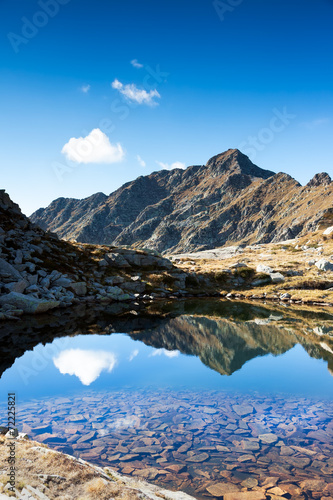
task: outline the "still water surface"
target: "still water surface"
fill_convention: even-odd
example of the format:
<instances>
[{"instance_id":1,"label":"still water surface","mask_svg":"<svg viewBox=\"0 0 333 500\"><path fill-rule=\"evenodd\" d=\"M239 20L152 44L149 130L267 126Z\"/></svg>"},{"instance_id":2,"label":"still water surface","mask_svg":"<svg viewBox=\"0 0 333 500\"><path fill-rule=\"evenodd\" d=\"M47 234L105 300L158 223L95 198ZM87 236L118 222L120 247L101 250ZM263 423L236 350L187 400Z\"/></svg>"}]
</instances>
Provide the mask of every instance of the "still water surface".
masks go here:
<instances>
[{"instance_id":1,"label":"still water surface","mask_svg":"<svg viewBox=\"0 0 333 500\"><path fill-rule=\"evenodd\" d=\"M19 427L31 436L56 448L105 466L110 466L126 474L139 476L172 489L183 489L198 498L214 497L214 484L232 483L235 488L251 488L263 484L266 477L278 475L282 482L300 487L302 480L314 478L328 482L333 470L333 437L332 414L333 384L333 315L325 312L316 315L310 312L208 301L165 306L163 310L152 310L147 317L132 311L113 317L106 313L82 314L79 320L56 318L49 324L28 326L16 348L10 359L10 340L5 353L8 361L0 380L0 389L3 402L7 392L17 392ZM17 325L4 337L18 340Z\"/></svg>"}]
</instances>

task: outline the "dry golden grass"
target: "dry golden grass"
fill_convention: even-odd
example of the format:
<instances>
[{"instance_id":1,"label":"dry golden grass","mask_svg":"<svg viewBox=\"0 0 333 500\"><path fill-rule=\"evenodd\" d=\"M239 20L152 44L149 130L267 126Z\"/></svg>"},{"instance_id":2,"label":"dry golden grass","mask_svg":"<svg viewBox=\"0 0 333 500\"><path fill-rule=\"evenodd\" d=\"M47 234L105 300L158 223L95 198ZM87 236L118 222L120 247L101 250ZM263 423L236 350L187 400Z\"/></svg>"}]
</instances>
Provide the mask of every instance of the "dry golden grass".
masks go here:
<instances>
[{"instance_id":1,"label":"dry golden grass","mask_svg":"<svg viewBox=\"0 0 333 500\"><path fill-rule=\"evenodd\" d=\"M149 498L137 490L135 481L129 485L118 476L113 474L109 468L101 472L89 464L82 464L68 456L48 449L48 447L32 441L20 440L16 441L16 489L20 491L28 485L39 490L51 500L107 500L111 499L118 500L143 500ZM4 436L0 435L0 491L9 496L13 495L6 490L8 466L7 458L8 456L7 441ZM160 498L165 498L162 493Z\"/></svg>"},{"instance_id":2,"label":"dry golden grass","mask_svg":"<svg viewBox=\"0 0 333 500\"><path fill-rule=\"evenodd\" d=\"M322 272L314 265L310 266L307 262L324 258L333 262L333 241L330 237L324 238L321 231L299 238L295 243L278 244L274 243L262 245L257 250L245 247L243 252L233 257L221 260L215 259L204 259L182 258L178 266L185 270L214 277L223 274L223 270L238 262L243 262L250 268L254 270L261 264L271 267L277 272L281 272L286 278L284 282L276 284L269 284L265 286L255 287L234 288L226 287L224 291L240 293L247 297L266 294L267 297L279 297L281 293L289 292L293 300L313 301L333 303L333 291L328 290L330 281L333 287L333 272ZM291 271L303 272L301 276L286 276ZM308 246L308 250L301 250L304 245ZM220 289L223 290L223 284Z\"/></svg>"}]
</instances>

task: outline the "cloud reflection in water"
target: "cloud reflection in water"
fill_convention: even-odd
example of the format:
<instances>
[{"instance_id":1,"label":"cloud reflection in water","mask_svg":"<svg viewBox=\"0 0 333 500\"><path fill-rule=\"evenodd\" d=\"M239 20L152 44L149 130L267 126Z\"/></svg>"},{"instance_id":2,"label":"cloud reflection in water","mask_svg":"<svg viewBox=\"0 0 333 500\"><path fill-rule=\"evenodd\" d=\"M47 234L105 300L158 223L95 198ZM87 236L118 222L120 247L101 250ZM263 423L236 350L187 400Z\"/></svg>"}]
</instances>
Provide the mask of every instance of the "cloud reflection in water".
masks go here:
<instances>
[{"instance_id":1,"label":"cloud reflection in water","mask_svg":"<svg viewBox=\"0 0 333 500\"><path fill-rule=\"evenodd\" d=\"M82 384L88 386L98 378L103 370L109 373L113 370L117 362L117 358L112 352L88 350L76 349L69 349L63 351L57 356L53 358L54 365L58 368L61 374L74 375L78 377Z\"/></svg>"}]
</instances>

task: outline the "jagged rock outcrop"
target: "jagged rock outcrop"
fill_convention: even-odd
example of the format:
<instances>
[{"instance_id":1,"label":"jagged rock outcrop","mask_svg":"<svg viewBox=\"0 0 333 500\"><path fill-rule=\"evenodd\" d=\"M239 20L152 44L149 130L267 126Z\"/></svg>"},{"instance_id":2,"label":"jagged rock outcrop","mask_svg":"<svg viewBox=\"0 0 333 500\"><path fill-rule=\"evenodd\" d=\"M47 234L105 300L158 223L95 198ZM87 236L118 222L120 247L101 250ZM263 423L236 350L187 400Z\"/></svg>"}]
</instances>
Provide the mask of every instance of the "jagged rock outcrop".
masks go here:
<instances>
[{"instance_id":1,"label":"jagged rock outcrop","mask_svg":"<svg viewBox=\"0 0 333 500\"><path fill-rule=\"evenodd\" d=\"M329 224L330 220L324 218L333 203L333 184L328 174L318 174L304 187L287 174L268 171L257 167L240 151L231 149L210 159L205 166L192 166L184 170L176 169L169 171L164 170L140 177L126 184L108 196L99 193L83 200L59 198L44 209L40 209L31 216L31 220L43 227L55 232L62 238L101 244L131 245L145 247L167 253L190 252L218 247L235 242L248 243L266 243L290 239L317 229L319 224Z\"/></svg>"},{"instance_id":2,"label":"jagged rock outcrop","mask_svg":"<svg viewBox=\"0 0 333 500\"><path fill-rule=\"evenodd\" d=\"M306 186L310 187L329 186L332 182L332 180L330 176L327 173L323 172L324 173L319 173L314 176L309 182Z\"/></svg>"},{"instance_id":3,"label":"jagged rock outcrop","mask_svg":"<svg viewBox=\"0 0 333 500\"><path fill-rule=\"evenodd\" d=\"M137 250L118 247L109 247L77 245L58 239L57 235L45 231L22 214L18 206L12 202L5 190L0 190L0 320L17 319L25 313L30 314L43 313L59 307L66 307L83 302L95 301L104 303L140 300L150 300L156 297L165 297L174 293L179 294L185 293L187 273L175 267L171 262L154 251ZM172 289L167 289L168 282L172 284ZM152 280L157 283L155 287L151 284ZM94 199L102 199L97 194Z\"/></svg>"}]
</instances>

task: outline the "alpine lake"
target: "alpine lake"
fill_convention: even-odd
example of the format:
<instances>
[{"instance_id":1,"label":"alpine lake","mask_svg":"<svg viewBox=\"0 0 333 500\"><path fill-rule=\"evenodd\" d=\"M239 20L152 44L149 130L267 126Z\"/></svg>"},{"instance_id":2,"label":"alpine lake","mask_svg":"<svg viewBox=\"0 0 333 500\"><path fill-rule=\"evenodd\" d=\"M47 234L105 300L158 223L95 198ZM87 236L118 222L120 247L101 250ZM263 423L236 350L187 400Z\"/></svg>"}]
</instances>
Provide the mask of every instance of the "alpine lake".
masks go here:
<instances>
[{"instance_id":1,"label":"alpine lake","mask_svg":"<svg viewBox=\"0 0 333 500\"><path fill-rule=\"evenodd\" d=\"M36 441L101 466L108 466L125 475L138 477L171 490L181 490L199 499L221 499L226 492L266 489L268 498L319 499L333 496L333 310L288 307L280 305L202 299L172 302L156 302L141 308L119 303L99 309L81 305L70 312L62 310L50 315L32 317L1 326L0 385L1 396L0 423L5 426L7 417L7 393L16 393L17 429Z\"/></svg>"}]
</instances>

